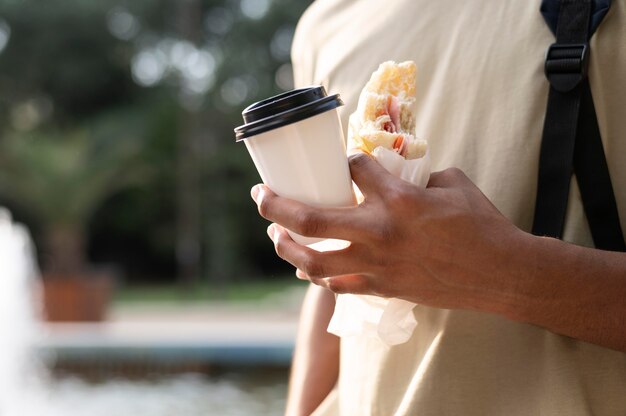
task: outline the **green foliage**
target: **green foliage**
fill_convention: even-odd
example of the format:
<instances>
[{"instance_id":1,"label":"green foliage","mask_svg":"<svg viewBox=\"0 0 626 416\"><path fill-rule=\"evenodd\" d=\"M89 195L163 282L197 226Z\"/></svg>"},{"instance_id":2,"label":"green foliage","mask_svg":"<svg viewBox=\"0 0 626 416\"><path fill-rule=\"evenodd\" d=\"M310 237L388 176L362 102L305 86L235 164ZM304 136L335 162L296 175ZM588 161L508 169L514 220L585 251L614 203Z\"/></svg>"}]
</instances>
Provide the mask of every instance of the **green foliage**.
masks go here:
<instances>
[{"instance_id":1,"label":"green foliage","mask_svg":"<svg viewBox=\"0 0 626 416\"><path fill-rule=\"evenodd\" d=\"M97 207L109 196L129 186L137 186L146 180L150 172L148 166L135 163L140 153L141 143L135 140L120 140L113 145L103 143L98 135L91 135L87 128L63 133L55 132L9 133L0 144L0 163L4 172L0 183L0 192L9 195L47 224L84 227Z\"/></svg>"},{"instance_id":2,"label":"green foliage","mask_svg":"<svg viewBox=\"0 0 626 416\"><path fill-rule=\"evenodd\" d=\"M247 104L280 92L276 79L287 88L289 35L309 1L267 0L112 0L6 0L0 3L0 19L10 27L9 40L0 57L0 200L12 201L43 224L70 223L91 231L93 258L116 262L128 261L119 255L115 241L127 241L124 251L138 253L147 269L174 259L177 208L181 204L179 188L189 174L201 213L200 232L203 273L230 279L246 274L262 274L270 270L286 270L276 259L264 231L267 224L259 218L248 194L249 187L260 180L243 145L234 143L233 128L241 122L240 112ZM181 168L181 163L195 168L190 173ZM165 273L154 267L145 274ZM188 149L188 156L181 158L181 149Z\"/></svg>"},{"instance_id":3,"label":"green foliage","mask_svg":"<svg viewBox=\"0 0 626 416\"><path fill-rule=\"evenodd\" d=\"M273 280L264 282L254 281L237 282L222 290L217 292L214 287L203 284L197 285L190 290L186 290L178 286L168 285L161 285L126 287L119 288L115 294L114 301L119 305L130 304L149 301L156 302L179 303L183 304L198 303L206 304L207 300L239 302L250 302L252 306L258 307L260 301L269 299L272 303L267 306L276 306L276 300L281 299L288 302L290 296L299 296L307 287L306 283L291 276L276 276Z\"/></svg>"}]
</instances>

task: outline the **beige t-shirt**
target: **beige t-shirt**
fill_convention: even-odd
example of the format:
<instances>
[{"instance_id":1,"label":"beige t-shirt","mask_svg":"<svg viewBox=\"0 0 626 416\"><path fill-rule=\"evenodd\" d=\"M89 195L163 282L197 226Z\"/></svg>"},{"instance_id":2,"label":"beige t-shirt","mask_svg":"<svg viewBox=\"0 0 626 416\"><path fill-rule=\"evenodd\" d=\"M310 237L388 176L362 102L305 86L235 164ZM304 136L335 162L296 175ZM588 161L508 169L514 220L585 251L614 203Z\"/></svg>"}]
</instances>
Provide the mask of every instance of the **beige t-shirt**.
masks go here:
<instances>
[{"instance_id":1,"label":"beige t-shirt","mask_svg":"<svg viewBox=\"0 0 626 416\"><path fill-rule=\"evenodd\" d=\"M536 191L538 155L549 86L543 74L544 50L555 40L539 12L540 0L317 0L303 16L296 32L292 53L297 86L321 83L332 93L340 93L346 104L341 110L342 123L347 128L347 116L356 109L358 93L380 62L387 60L413 60L418 64L417 134L429 141L434 171L453 166L460 167L501 211L521 229L531 229ZM443 310L419 306L414 309L418 325L409 343L389 348L370 338L343 338L341 344L341 364L337 395L328 399L318 415L434 415L488 416L493 415L626 415L626 354L551 333L536 326L509 321L499 316L474 312ZM626 1L616 0L592 41L590 79L602 137L623 226L626 230L626 81ZM573 181L564 240L583 245L592 245L577 186Z\"/></svg>"}]
</instances>

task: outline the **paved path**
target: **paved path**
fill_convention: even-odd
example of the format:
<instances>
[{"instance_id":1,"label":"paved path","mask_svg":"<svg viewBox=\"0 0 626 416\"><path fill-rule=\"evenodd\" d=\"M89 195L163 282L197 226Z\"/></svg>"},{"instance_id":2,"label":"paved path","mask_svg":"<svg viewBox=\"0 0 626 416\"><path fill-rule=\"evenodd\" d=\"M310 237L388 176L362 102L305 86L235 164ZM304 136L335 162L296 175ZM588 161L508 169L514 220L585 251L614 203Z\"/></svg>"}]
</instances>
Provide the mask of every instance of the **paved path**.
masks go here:
<instances>
[{"instance_id":1,"label":"paved path","mask_svg":"<svg viewBox=\"0 0 626 416\"><path fill-rule=\"evenodd\" d=\"M209 363L247 365L265 364L274 365L286 365L290 362L297 326L298 308L303 292L289 293L289 299L271 300L256 303L232 304L209 303L205 304L137 303L115 306L111 312L109 321L102 323L68 323L46 324L42 344L43 350L52 351L59 359L84 361L98 359L177 361L192 360Z\"/></svg>"}]
</instances>

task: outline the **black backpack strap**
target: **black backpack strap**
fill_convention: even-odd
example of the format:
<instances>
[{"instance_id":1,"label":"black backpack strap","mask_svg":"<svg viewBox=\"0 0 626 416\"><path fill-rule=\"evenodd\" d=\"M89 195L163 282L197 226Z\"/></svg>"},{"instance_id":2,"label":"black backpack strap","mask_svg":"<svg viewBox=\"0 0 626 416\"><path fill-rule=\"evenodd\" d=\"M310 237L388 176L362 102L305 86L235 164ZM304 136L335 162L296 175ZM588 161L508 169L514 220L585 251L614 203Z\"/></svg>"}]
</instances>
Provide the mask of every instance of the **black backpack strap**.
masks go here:
<instances>
[{"instance_id":1,"label":"black backpack strap","mask_svg":"<svg viewBox=\"0 0 626 416\"><path fill-rule=\"evenodd\" d=\"M556 43L550 46L546 55L545 72L550 84L550 88L539 161L538 183L533 234L562 238L571 178L575 171L585 211L596 247L607 250L626 251L613 190L603 149L587 73L589 58L589 27L592 5L591 0L561 0L556 35Z\"/></svg>"},{"instance_id":2,"label":"black backpack strap","mask_svg":"<svg viewBox=\"0 0 626 416\"><path fill-rule=\"evenodd\" d=\"M614 251L626 252L626 246L620 224L619 215L600 134L594 105L588 79L585 79L583 88L578 129L579 133L576 141L574 153L574 170L580 190L583 204L594 242L597 248Z\"/></svg>"}]
</instances>

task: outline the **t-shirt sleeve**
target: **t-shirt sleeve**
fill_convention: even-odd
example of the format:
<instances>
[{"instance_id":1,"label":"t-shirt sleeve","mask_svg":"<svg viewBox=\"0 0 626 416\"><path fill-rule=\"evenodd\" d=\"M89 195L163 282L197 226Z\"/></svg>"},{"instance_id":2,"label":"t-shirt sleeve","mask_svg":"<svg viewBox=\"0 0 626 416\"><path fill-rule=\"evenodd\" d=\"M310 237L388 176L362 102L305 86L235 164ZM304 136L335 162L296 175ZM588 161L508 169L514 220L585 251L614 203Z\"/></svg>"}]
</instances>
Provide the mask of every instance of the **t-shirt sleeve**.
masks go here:
<instances>
[{"instance_id":1,"label":"t-shirt sleeve","mask_svg":"<svg viewBox=\"0 0 626 416\"><path fill-rule=\"evenodd\" d=\"M314 50L314 39L310 29L311 13L309 8L301 17L296 27L291 49L291 58L293 70L294 82L294 87L297 88L315 84L314 73Z\"/></svg>"}]
</instances>

